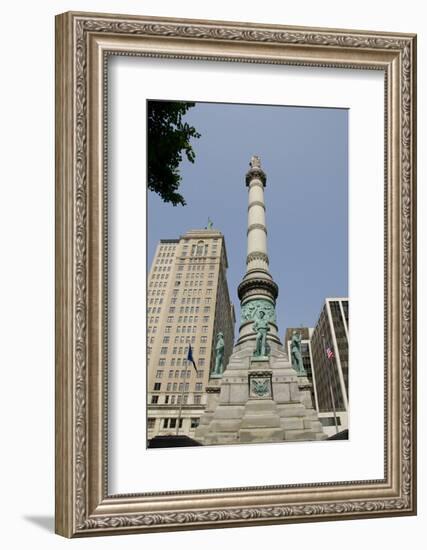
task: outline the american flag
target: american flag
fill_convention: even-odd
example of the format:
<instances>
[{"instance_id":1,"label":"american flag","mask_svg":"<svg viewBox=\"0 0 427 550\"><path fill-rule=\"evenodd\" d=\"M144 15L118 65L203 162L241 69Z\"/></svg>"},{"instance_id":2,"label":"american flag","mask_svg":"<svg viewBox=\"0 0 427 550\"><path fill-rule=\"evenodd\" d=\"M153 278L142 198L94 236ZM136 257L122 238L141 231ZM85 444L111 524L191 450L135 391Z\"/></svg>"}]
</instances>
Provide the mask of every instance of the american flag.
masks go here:
<instances>
[{"instance_id":1,"label":"american flag","mask_svg":"<svg viewBox=\"0 0 427 550\"><path fill-rule=\"evenodd\" d=\"M328 346L326 349L326 353L327 357L329 360L333 358L334 357L334 353L332 349Z\"/></svg>"}]
</instances>

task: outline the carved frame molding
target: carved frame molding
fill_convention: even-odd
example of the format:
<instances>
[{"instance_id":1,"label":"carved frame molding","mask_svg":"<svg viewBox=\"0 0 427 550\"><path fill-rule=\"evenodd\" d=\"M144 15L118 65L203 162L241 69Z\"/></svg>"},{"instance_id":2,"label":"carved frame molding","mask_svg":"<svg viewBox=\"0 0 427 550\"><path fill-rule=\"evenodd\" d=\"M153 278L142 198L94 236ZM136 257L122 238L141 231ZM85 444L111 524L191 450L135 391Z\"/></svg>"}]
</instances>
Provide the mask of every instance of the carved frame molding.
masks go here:
<instances>
[{"instance_id":1,"label":"carved frame molding","mask_svg":"<svg viewBox=\"0 0 427 550\"><path fill-rule=\"evenodd\" d=\"M69 12L56 17L56 420L56 532L66 537L324 520L416 514L416 430L415 415L416 350L415 205L416 36L407 34L289 27L243 23L203 21ZM124 495L109 495L107 490L106 315L105 176L106 132L106 58L113 54L252 63L290 64L302 66L360 68L385 71L386 258L385 263L385 299L386 353L385 376L386 407L384 479L355 482L232 488L225 489Z\"/></svg>"}]
</instances>

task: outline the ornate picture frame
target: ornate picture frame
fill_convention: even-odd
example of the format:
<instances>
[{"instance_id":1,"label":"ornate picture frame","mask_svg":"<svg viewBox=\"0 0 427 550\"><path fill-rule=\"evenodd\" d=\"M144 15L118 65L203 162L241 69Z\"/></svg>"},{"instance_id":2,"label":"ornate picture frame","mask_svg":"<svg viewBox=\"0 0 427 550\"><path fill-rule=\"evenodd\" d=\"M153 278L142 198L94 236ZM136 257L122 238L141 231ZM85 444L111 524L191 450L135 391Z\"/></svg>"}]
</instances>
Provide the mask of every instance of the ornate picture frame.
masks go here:
<instances>
[{"instance_id":1,"label":"ornate picture frame","mask_svg":"<svg viewBox=\"0 0 427 550\"><path fill-rule=\"evenodd\" d=\"M56 17L56 511L56 533L68 537L273 524L281 523L411 515L416 514L416 91L416 36L411 34L322 29L246 23L187 20L69 12ZM385 71L385 135L384 146L385 180L385 419L384 478L357 481L116 495L107 493L107 412L106 265L107 261L105 196L106 160L106 61L110 55L159 57L254 63L266 63Z\"/></svg>"}]
</instances>

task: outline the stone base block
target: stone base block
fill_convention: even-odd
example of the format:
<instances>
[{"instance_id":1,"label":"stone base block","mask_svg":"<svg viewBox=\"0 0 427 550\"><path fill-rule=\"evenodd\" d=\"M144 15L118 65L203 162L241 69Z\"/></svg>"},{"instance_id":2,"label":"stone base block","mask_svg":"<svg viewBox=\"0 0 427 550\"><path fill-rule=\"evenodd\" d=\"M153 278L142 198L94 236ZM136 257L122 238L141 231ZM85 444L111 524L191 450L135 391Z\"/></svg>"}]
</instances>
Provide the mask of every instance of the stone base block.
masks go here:
<instances>
[{"instance_id":1,"label":"stone base block","mask_svg":"<svg viewBox=\"0 0 427 550\"><path fill-rule=\"evenodd\" d=\"M213 415L216 420L223 419L241 419L244 413L245 406L241 405L230 405L226 406L218 407Z\"/></svg>"},{"instance_id":2,"label":"stone base block","mask_svg":"<svg viewBox=\"0 0 427 550\"><path fill-rule=\"evenodd\" d=\"M244 407L244 415L249 414L266 414L270 413L274 414L278 414L278 408L276 402L271 399L249 399Z\"/></svg>"},{"instance_id":3,"label":"stone base block","mask_svg":"<svg viewBox=\"0 0 427 550\"><path fill-rule=\"evenodd\" d=\"M304 428L312 430L322 432L323 430L322 424L317 419L313 419L315 420L308 418L310 419L304 419Z\"/></svg>"},{"instance_id":4,"label":"stone base block","mask_svg":"<svg viewBox=\"0 0 427 550\"><path fill-rule=\"evenodd\" d=\"M215 432L221 433L228 432L234 432L239 430L241 423L241 419L223 419L221 420L215 419L211 422L209 430Z\"/></svg>"},{"instance_id":5,"label":"stone base block","mask_svg":"<svg viewBox=\"0 0 427 550\"><path fill-rule=\"evenodd\" d=\"M327 439L327 435L323 433L320 433L316 431L308 430L288 430L284 432L284 439L287 441L315 441L320 440Z\"/></svg>"},{"instance_id":6,"label":"stone base block","mask_svg":"<svg viewBox=\"0 0 427 550\"><path fill-rule=\"evenodd\" d=\"M245 415L241 422L241 429L258 428L281 428L280 417L273 415Z\"/></svg>"},{"instance_id":7,"label":"stone base block","mask_svg":"<svg viewBox=\"0 0 427 550\"><path fill-rule=\"evenodd\" d=\"M298 418L282 418L281 421L281 425L286 432L290 430L305 430L304 419L300 417L300 418L296 417Z\"/></svg>"},{"instance_id":8,"label":"stone base block","mask_svg":"<svg viewBox=\"0 0 427 550\"><path fill-rule=\"evenodd\" d=\"M238 434L234 433L226 434L221 434L217 433L215 434L208 434L205 439L203 443L206 445L225 445L236 444L240 443L238 438Z\"/></svg>"},{"instance_id":9,"label":"stone base block","mask_svg":"<svg viewBox=\"0 0 427 550\"><path fill-rule=\"evenodd\" d=\"M248 429L241 429L239 432L239 443L261 443L276 442L283 441L284 437L284 433L283 429L279 428L252 428Z\"/></svg>"},{"instance_id":10,"label":"stone base block","mask_svg":"<svg viewBox=\"0 0 427 550\"><path fill-rule=\"evenodd\" d=\"M307 417L307 409L299 402L297 403L278 404L278 408L279 414L282 418L291 417L291 418L296 417Z\"/></svg>"}]
</instances>

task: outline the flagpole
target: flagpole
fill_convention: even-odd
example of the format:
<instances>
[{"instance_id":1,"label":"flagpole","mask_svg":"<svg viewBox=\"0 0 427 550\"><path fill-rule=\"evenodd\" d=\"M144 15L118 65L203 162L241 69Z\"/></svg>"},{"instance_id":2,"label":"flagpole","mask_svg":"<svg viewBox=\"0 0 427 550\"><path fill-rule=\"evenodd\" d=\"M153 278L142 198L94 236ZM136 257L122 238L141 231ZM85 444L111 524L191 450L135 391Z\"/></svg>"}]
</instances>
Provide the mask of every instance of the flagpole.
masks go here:
<instances>
[{"instance_id":1,"label":"flagpole","mask_svg":"<svg viewBox=\"0 0 427 550\"><path fill-rule=\"evenodd\" d=\"M181 417L182 411L183 399L185 391L185 386L187 378L188 365L186 363L186 367L184 373L184 379L180 396L180 405L178 415L176 431L176 434L178 437L179 433L179 428Z\"/></svg>"},{"instance_id":2,"label":"flagpole","mask_svg":"<svg viewBox=\"0 0 427 550\"><path fill-rule=\"evenodd\" d=\"M329 370L329 364L328 366L326 362L326 368L328 380L328 385L329 387L332 404L336 433L338 434L339 432L337 419L335 401L332 386L331 378ZM326 354L326 344L324 335L322 334L323 346L324 354ZM326 361L325 357L323 361Z\"/></svg>"},{"instance_id":3,"label":"flagpole","mask_svg":"<svg viewBox=\"0 0 427 550\"><path fill-rule=\"evenodd\" d=\"M336 410L335 406L335 402L332 387L330 380L329 382L329 386L331 397L333 410L334 420L335 421L336 433L338 434L339 432L337 420Z\"/></svg>"},{"instance_id":4,"label":"flagpole","mask_svg":"<svg viewBox=\"0 0 427 550\"><path fill-rule=\"evenodd\" d=\"M188 365L189 361L191 361L197 373L197 369L192 353L191 343L189 341L189 347L185 366L184 377L180 398L180 403L177 423L176 432L177 437L179 433L179 425L181 420L183 401L185 390L188 371Z\"/></svg>"}]
</instances>

